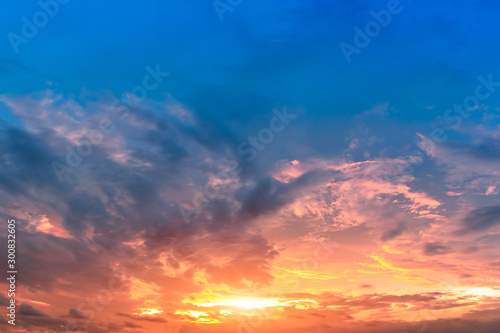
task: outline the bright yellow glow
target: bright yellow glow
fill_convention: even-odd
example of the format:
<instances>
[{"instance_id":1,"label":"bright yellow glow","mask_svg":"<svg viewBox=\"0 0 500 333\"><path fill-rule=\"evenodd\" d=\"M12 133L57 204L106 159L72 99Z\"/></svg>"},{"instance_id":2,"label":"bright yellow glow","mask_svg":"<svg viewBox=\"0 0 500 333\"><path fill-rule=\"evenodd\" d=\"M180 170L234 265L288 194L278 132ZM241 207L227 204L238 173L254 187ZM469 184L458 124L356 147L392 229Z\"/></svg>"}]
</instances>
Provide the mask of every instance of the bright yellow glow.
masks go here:
<instances>
[{"instance_id":1,"label":"bright yellow glow","mask_svg":"<svg viewBox=\"0 0 500 333\"><path fill-rule=\"evenodd\" d=\"M154 315L163 313L163 311L161 307L157 307L159 308L144 308L140 309L141 311L140 315Z\"/></svg>"},{"instance_id":2,"label":"bright yellow glow","mask_svg":"<svg viewBox=\"0 0 500 333\"><path fill-rule=\"evenodd\" d=\"M221 317L231 315L236 313L240 316L251 316L254 309L268 308L267 313L268 316L273 316L274 314L281 313L285 307L294 307L297 309L305 310L320 307L316 301L307 299L289 300L278 298L247 298L233 299L217 298L212 300L208 299L198 300L200 301L185 300L184 303L193 305L199 307L206 308L223 307L210 311L178 310L174 314L186 316L179 320L195 323L205 323L209 324L220 323ZM264 310L254 310L259 311L261 316ZM214 312L215 310L219 313Z\"/></svg>"},{"instance_id":3,"label":"bright yellow glow","mask_svg":"<svg viewBox=\"0 0 500 333\"><path fill-rule=\"evenodd\" d=\"M304 279L319 280L324 280L339 279L339 277L325 273L306 270L296 270L288 269L280 267L275 267L275 268L283 271L287 273L285 274L275 274L275 277L281 278L294 277L299 277Z\"/></svg>"},{"instance_id":4,"label":"bright yellow glow","mask_svg":"<svg viewBox=\"0 0 500 333\"><path fill-rule=\"evenodd\" d=\"M187 318L183 320L195 323L204 323L209 324L220 323L220 321L216 319L210 318L208 313L201 311L195 311L191 310L183 311L179 310L174 313L178 315L183 315L193 318L191 319Z\"/></svg>"},{"instance_id":5,"label":"bright yellow glow","mask_svg":"<svg viewBox=\"0 0 500 333\"><path fill-rule=\"evenodd\" d=\"M388 245L384 245L383 247L382 245L382 249L386 252L392 254L404 254L404 252L400 251L394 250L389 246Z\"/></svg>"},{"instance_id":6,"label":"bright yellow glow","mask_svg":"<svg viewBox=\"0 0 500 333\"><path fill-rule=\"evenodd\" d=\"M158 292L159 288L156 284L152 283L148 283L134 278L131 282L131 287L130 294L132 299L137 300L149 300L154 297L160 295Z\"/></svg>"},{"instance_id":7,"label":"bright yellow glow","mask_svg":"<svg viewBox=\"0 0 500 333\"><path fill-rule=\"evenodd\" d=\"M181 311L179 310L175 312L175 314L186 315L190 316L191 317L197 318L202 317L207 317L209 316L208 313L200 311L191 311L193 310Z\"/></svg>"},{"instance_id":8,"label":"bright yellow glow","mask_svg":"<svg viewBox=\"0 0 500 333\"><path fill-rule=\"evenodd\" d=\"M384 274L384 272L371 271L361 270L357 270L358 273L363 274Z\"/></svg>"},{"instance_id":9,"label":"bright yellow glow","mask_svg":"<svg viewBox=\"0 0 500 333\"><path fill-rule=\"evenodd\" d=\"M235 300L232 300L216 302L202 303L195 303L195 305L203 307L225 306L232 307L238 307L248 309L263 308L276 306L280 305L279 300L275 299L239 299Z\"/></svg>"},{"instance_id":10,"label":"bright yellow glow","mask_svg":"<svg viewBox=\"0 0 500 333\"><path fill-rule=\"evenodd\" d=\"M430 271L426 269L408 269L404 268L396 267L389 263L379 256L372 255L368 257L378 262L380 267L394 271L405 272L425 271Z\"/></svg>"},{"instance_id":11,"label":"bright yellow glow","mask_svg":"<svg viewBox=\"0 0 500 333\"><path fill-rule=\"evenodd\" d=\"M469 288L465 290L465 293L473 295L481 296L500 297L500 292L499 290L495 290L487 287L477 287L475 288Z\"/></svg>"},{"instance_id":12,"label":"bright yellow glow","mask_svg":"<svg viewBox=\"0 0 500 333\"><path fill-rule=\"evenodd\" d=\"M300 309L308 308L318 303L313 300L293 300L271 299L266 299L246 298L244 299L234 299L217 301L200 303L191 303L197 306L204 307L211 307L220 306L238 308L248 309L252 309L274 307L278 307L295 306Z\"/></svg>"},{"instance_id":13,"label":"bright yellow glow","mask_svg":"<svg viewBox=\"0 0 500 333\"><path fill-rule=\"evenodd\" d=\"M410 282L414 282L428 284L435 284L435 282L429 280L423 277L408 276L400 275L394 275L394 277L400 279L404 281Z\"/></svg>"}]
</instances>

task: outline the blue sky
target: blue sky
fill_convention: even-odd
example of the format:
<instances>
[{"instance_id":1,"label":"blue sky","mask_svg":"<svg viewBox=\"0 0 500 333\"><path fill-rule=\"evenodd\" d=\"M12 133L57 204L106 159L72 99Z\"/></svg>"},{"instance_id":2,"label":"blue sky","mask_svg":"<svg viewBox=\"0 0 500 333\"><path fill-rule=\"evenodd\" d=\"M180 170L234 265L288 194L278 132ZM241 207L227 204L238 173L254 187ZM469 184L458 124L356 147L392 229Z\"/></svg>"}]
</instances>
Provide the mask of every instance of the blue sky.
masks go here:
<instances>
[{"instance_id":1,"label":"blue sky","mask_svg":"<svg viewBox=\"0 0 500 333\"><path fill-rule=\"evenodd\" d=\"M315 127L336 128L336 132L342 131L342 122L378 103L389 102L400 111L395 121L423 128L451 105L469 94L477 76L500 72L494 56L498 50L494 4L488 1L401 2L403 9L359 55L354 54L352 64L347 64L339 47L340 42L352 43L355 25L362 27L372 19L369 11L386 9L387 1L354 1L270 2L255 4L244 1L231 12L224 13L224 21L220 21L213 4L208 1L143 3L136 1L122 1L118 7L114 2L87 2L69 1L28 43L19 45L20 52L16 55L7 37L1 43L4 72L1 89L15 94L51 89L61 93L78 95L82 87L91 91L105 89L119 95L135 86L142 79L145 66L156 64L172 74L161 88L149 94L155 98L167 93L184 103L194 106L201 116L214 121L225 119L247 122L256 114L266 114L271 106L278 103L305 107L312 116L304 121ZM35 0L21 6L9 2L11 9L3 11L2 24L4 31L20 34L23 16L30 17L41 9ZM435 106L431 112L425 108L430 105Z\"/></svg>"},{"instance_id":2,"label":"blue sky","mask_svg":"<svg viewBox=\"0 0 500 333\"><path fill-rule=\"evenodd\" d=\"M83 87L91 90L109 89L118 94L136 84L147 64L158 63L172 72L173 77L169 87L170 92L180 94L194 84L224 87L225 92L229 85L240 94L247 93L274 99L287 99L298 104L314 105L330 115L335 104L337 113L356 113L357 100L363 101L365 108L389 96L399 102L412 96L430 103L451 103L467 89L467 84L479 74L496 72L495 53L498 49L494 3L487 1L446 1L438 3L427 1L402 3L404 10L357 56L353 57L353 66L347 66L338 46L341 41L352 42L355 26L362 26L371 19L369 12L386 8L386 1L355 1L343 2L313 1L309 3L271 1L257 5L244 1L231 12L226 12L221 23L210 1L178 2L157 2L121 1L119 7L113 2L71 2L61 6L59 13L26 45L21 45L19 54L15 54L7 38L2 38L1 49L8 67L18 75L8 82L10 90L22 92L45 89L47 81L53 81L61 92L76 93ZM30 17L40 9L36 1L26 1L21 7L10 1L1 15L3 31L20 33L23 16ZM448 83L455 84L453 92L435 88ZM411 84L404 84L406 91L394 88L411 79ZM361 89L364 93L363 99L355 98Z\"/></svg>"}]
</instances>

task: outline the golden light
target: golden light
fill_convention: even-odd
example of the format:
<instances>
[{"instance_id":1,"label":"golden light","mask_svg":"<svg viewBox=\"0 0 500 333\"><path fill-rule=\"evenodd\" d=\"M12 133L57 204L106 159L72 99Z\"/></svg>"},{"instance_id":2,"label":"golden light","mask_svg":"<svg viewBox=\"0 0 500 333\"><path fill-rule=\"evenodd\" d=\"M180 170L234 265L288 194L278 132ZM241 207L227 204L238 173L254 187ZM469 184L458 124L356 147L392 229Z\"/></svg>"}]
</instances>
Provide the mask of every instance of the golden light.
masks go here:
<instances>
[{"instance_id":1,"label":"golden light","mask_svg":"<svg viewBox=\"0 0 500 333\"><path fill-rule=\"evenodd\" d=\"M197 318L205 316L209 316L208 313L200 311L194 311L192 310L182 311L179 310L174 313L176 314L183 315L187 315L191 317Z\"/></svg>"},{"instance_id":2,"label":"golden light","mask_svg":"<svg viewBox=\"0 0 500 333\"><path fill-rule=\"evenodd\" d=\"M308 308L313 306L318 303L313 300L302 299L296 300L285 300L277 298L260 299L256 298L245 298L241 299L233 299L199 303L197 302L185 301L197 306L204 307L212 307L221 306L234 308L253 309L273 307L280 307L295 306L299 309L303 309Z\"/></svg>"},{"instance_id":3,"label":"golden light","mask_svg":"<svg viewBox=\"0 0 500 333\"><path fill-rule=\"evenodd\" d=\"M317 307L317 302L313 300L291 300L293 301L288 301L284 303L286 306L290 306L295 305L296 309L306 310L307 309Z\"/></svg>"},{"instance_id":4,"label":"golden light","mask_svg":"<svg viewBox=\"0 0 500 333\"><path fill-rule=\"evenodd\" d=\"M496 290L486 287L477 287L473 288L469 288L464 290L464 293L477 296L479 296L500 297L500 290Z\"/></svg>"},{"instance_id":5,"label":"golden light","mask_svg":"<svg viewBox=\"0 0 500 333\"><path fill-rule=\"evenodd\" d=\"M156 296L160 295L159 291L159 287L154 283L150 283L136 279L132 279L131 284L130 295L132 299L137 300L149 300Z\"/></svg>"},{"instance_id":6,"label":"golden light","mask_svg":"<svg viewBox=\"0 0 500 333\"><path fill-rule=\"evenodd\" d=\"M209 324L220 323L220 321L216 319L212 318L210 318L208 313L201 311L197 311L189 310L183 311L179 310L174 313L177 315L182 315L193 318L194 319L189 319L187 318L183 320L195 323L200 323Z\"/></svg>"},{"instance_id":7,"label":"golden light","mask_svg":"<svg viewBox=\"0 0 500 333\"><path fill-rule=\"evenodd\" d=\"M234 299L236 300L231 300L215 302L201 303L194 303L195 305L203 307L225 306L228 307L236 307L248 309L263 308L277 306L281 305L279 299Z\"/></svg>"},{"instance_id":8,"label":"golden light","mask_svg":"<svg viewBox=\"0 0 500 333\"><path fill-rule=\"evenodd\" d=\"M210 324L219 323L228 316L233 315L241 316L264 315L268 318L277 318L283 312L286 307L294 307L300 310L305 310L319 306L316 301L308 299L299 299L293 300L282 298L266 298L246 297L242 298L230 297L223 297L213 294L212 298L206 296L182 301L191 307L194 306L198 309L187 310L177 310L174 314L184 316L179 320L195 323L203 323ZM208 309L203 312L203 308Z\"/></svg>"},{"instance_id":9,"label":"golden light","mask_svg":"<svg viewBox=\"0 0 500 333\"><path fill-rule=\"evenodd\" d=\"M140 309L141 311L140 315L150 315L150 316L163 313L163 311L161 307L156 307L158 308L144 308Z\"/></svg>"}]
</instances>

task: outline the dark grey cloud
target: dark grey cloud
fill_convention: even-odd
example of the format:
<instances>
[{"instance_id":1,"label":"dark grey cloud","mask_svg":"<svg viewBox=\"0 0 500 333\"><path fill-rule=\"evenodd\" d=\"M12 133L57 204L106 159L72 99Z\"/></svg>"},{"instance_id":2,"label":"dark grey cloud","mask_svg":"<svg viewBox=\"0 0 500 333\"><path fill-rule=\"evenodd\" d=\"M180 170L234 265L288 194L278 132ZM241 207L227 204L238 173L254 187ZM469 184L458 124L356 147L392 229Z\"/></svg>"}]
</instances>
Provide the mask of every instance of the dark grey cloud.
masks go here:
<instances>
[{"instance_id":1,"label":"dark grey cloud","mask_svg":"<svg viewBox=\"0 0 500 333\"><path fill-rule=\"evenodd\" d=\"M475 246L469 246L465 248L462 251L462 253L467 254L472 254L477 252L478 250L479 252L479 247Z\"/></svg>"},{"instance_id":2,"label":"dark grey cloud","mask_svg":"<svg viewBox=\"0 0 500 333\"><path fill-rule=\"evenodd\" d=\"M434 242L432 243L426 243L423 250L425 255L432 256L436 255L440 255L452 252L452 249L446 245L440 243Z\"/></svg>"},{"instance_id":3,"label":"dark grey cloud","mask_svg":"<svg viewBox=\"0 0 500 333\"><path fill-rule=\"evenodd\" d=\"M254 185L250 187L242 188L236 197L241 199L242 206L240 212L240 216L244 218L247 217L255 218L263 214L277 210L285 205L290 203L300 196L301 190L316 183L321 179L323 174L319 172L308 172L288 183L282 183L270 177L263 178Z\"/></svg>"},{"instance_id":4,"label":"dark grey cloud","mask_svg":"<svg viewBox=\"0 0 500 333\"><path fill-rule=\"evenodd\" d=\"M51 317L47 316L46 317L34 316L21 316L16 324L16 328L19 324L19 326L27 328L28 330L39 329L45 329L51 332L64 332L66 331L65 327L68 322L65 320Z\"/></svg>"},{"instance_id":5,"label":"dark grey cloud","mask_svg":"<svg viewBox=\"0 0 500 333\"><path fill-rule=\"evenodd\" d=\"M79 319L83 319L87 318L84 313L79 310L75 308L70 308L69 311L68 317Z\"/></svg>"},{"instance_id":6,"label":"dark grey cloud","mask_svg":"<svg viewBox=\"0 0 500 333\"><path fill-rule=\"evenodd\" d=\"M34 316L43 317L47 316L47 315L40 311L36 309L32 306L29 304L25 303L21 303L21 304L18 309L18 314L26 316Z\"/></svg>"},{"instance_id":7,"label":"dark grey cloud","mask_svg":"<svg viewBox=\"0 0 500 333\"><path fill-rule=\"evenodd\" d=\"M485 160L491 160L491 161L500 159L500 140L491 138L486 138L476 145L471 148L470 153L472 156Z\"/></svg>"},{"instance_id":8,"label":"dark grey cloud","mask_svg":"<svg viewBox=\"0 0 500 333\"><path fill-rule=\"evenodd\" d=\"M125 321L124 323L124 327L131 328L144 328L144 327L140 325L129 321Z\"/></svg>"},{"instance_id":9,"label":"dark grey cloud","mask_svg":"<svg viewBox=\"0 0 500 333\"><path fill-rule=\"evenodd\" d=\"M70 190L65 184L59 183L52 169L51 163L57 159L51 147L52 141L60 141L52 130L48 129L43 129L40 133L34 134L18 128L6 126L2 126L0 133L0 176L0 187L12 196L22 195L30 198L29 190L34 188L47 190L55 194L62 195Z\"/></svg>"},{"instance_id":10,"label":"dark grey cloud","mask_svg":"<svg viewBox=\"0 0 500 333\"><path fill-rule=\"evenodd\" d=\"M95 232L101 233L107 229L107 222L109 219L109 215L105 206L99 197L85 192L73 194L66 202L67 204L67 212L64 218L64 225L68 231L77 236L80 236L86 230L86 226L92 226L95 228Z\"/></svg>"},{"instance_id":11,"label":"dark grey cloud","mask_svg":"<svg viewBox=\"0 0 500 333\"><path fill-rule=\"evenodd\" d=\"M2 294L0 294L0 306L6 306L10 304L10 300Z\"/></svg>"},{"instance_id":12,"label":"dark grey cloud","mask_svg":"<svg viewBox=\"0 0 500 333\"><path fill-rule=\"evenodd\" d=\"M474 232L479 232L486 231L490 229L495 226L500 224L500 205L496 205L492 206L489 206L477 208L469 212L462 220L463 227L457 234L462 234Z\"/></svg>"},{"instance_id":13,"label":"dark grey cloud","mask_svg":"<svg viewBox=\"0 0 500 333\"><path fill-rule=\"evenodd\" d=\"M115 313L119 316L129 318L133 320L141 321L145 321L157 323L166 323L167 321L166 319L158 317L153 317L141 316L129 314L118 312L119 313Z\"/></svg>"},{"instance_id":14,"label":"dark grey cloud","mask_svg":"<svg viewBox=\"0 0 500 333\"><path fill-rule=\"evenodd\" d=\"M19 276L19 282L23 284L27 290L34 292L43 291L53 291L55 286L57 286L56 277L67 279L78 286L78 290L86 290L90 293L95 292L95 288L102 288L112 279L113 275L107 263L109 253L103 251L97 252L84 243L78 240L61 238L43 233L34 233L19 229L18 234L24 241L18 244L18 265L25 273ZM6 241L0 240L0 246L4 245ZM116 255L120 256L117 250ZM50 271L47 267L51 267Z\"/></svg>"},{"instance_id":15,"label":"dark grey cloud","mask_svg":"<svg viewBox=\"0 0 500 333\"><path fill-rule=\"evenodd\" d=\"M465 143L463 142L449 141L444 144L447 148L451 150L455 153L466 155L482 161L483 163L488 162L497 162L500 158L500 140L489 136L487 136L475 141L469 138L469 142Z\"/></svg>"},{"instance_id":16,"label":"dark grey cloud","mask_svg":"<svg viewBox=\"0 0 500 333\"><path fill-rule=\"evenodd\" d=\"M399 236L404 233L407 229L407 227L405 223L401 222L394 228L388 230L384 232L380 238L381 241L384 242L391 240Z\"/></svg>"}]
</instances>

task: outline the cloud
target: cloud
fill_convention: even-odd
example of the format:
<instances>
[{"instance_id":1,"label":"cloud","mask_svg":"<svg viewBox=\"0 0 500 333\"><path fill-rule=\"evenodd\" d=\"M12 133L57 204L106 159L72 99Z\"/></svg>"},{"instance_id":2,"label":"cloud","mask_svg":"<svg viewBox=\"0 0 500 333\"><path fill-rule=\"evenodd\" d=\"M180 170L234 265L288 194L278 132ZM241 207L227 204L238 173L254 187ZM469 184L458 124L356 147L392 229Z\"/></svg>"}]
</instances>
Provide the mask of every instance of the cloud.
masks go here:
<instances>
[{"instance_id":1,"label":"cloud","mask_svg":"<svg viewBox=\"0 0 500 333\"><path fill-rule=\"evenodd\" d=\"M165 323L168 321L165 319L160 317L142 316L135 315L123 313L118 312L117 315L120 316L132 319L133 320L142 321L146 321L156 323Z\"/></svg>"},{"instance_id":2,"label":"cloud","mask_svg":"<svg viewBox=\"0 0 500 333\"><path fill-rule=\"evenodd\" d=\"M285 205L293 203L297 197L301 194L301 190L319 181L320 173L311 171L303 174L289 182L285 183L280 182L270 177L268 177L258 182L253 188L246 190L242 198L242 207L240 213L243 216L247 216L256 217L267 212L275 212Z\"/></svg>"},{"instance_id":3,"label":"cloud","mask_svg":"<svg viewBox=\"0 0 500 333\"><path fill-rule=\"evenodd\" d=\"M270 269L270 264L275 257L279 254L273 247L267 244L267 240L260 236L250 236L247 238L238 237L240 241L238 246L239 250L237 255L227 259L224 264L220 265L210 264L206 265L206 271L215 283L225 283L234 287L244 287L243 281L247 280L255 283L259 285L265 285L270 283L273 278L268 272Z\"/></svg>"},{"instance_id":4,"label":"cloud","mask_svg":"<svg viewBox=\"0 0 500 333\"><path fill-rule=\"evenodd\" d=\"M0 294L0 306L6 306L10 304L10 300L2 294Z\"/></svg>"},{"instance_id":5,"label":"cloud","mask_svg":"<svg viewBox=\"0 0 500 333\"><path fill-rule=\"evenodd\" d=\"M26 303L21 303L20 307L19 305L18 313L22 315L31 316L43 317L48 316L30 305Z\"/></svg>"},{"instance_id":6,"label":"cloud","mask_svg":"<svg viewBox=\"0 0 500 333\"><path fill-rule=\"evenodd\" d=\"M489 206L477 208L472 210L462 219L463 227L458 233L462 234L473 232L479 232L486 231L494 227L500 223L500 205L496 205L492 206Z\"/></svg>"},{"instance_id":7,"label":"cloud","mask_svg":"<svg viewBox=\"0 0 500 333\"><path fill-rule=\"evenodd\" d=\"M464 129L458 134L459 140L449 140L443 143L434 145L436 163L438 167L445 175L445 181L455 189L449 193L453 195L456 193L474 193L471 189L478 192L491 194L498 184L500 177L500 173L497 167L497 163L500 156L500 132L497 126L491 126L491 124L486 123L471 129Z\"/></svg>"},{"instance_id":8,"label":"cloud","mask_svg":"<svg viewBox=\"0 0 500 333\"><path fill-rule=\"evenodd\" d=\"M67 206L67 212L64 218L64 225L66 229L76 236L81 236L86 230L86 226L93 226L94 232L99 234L108 229L107 220L109 219L109 215L105 206L98 196L83 192L74 194L66 200Z\"/></svg>"},{"instance_id":9,"label":"cloud","mask_svg":"<svg viewBox=\"0 0 500 333\"><path fill-rule=\"evenodd\" d=\"M319 263L339 270L327 273L283 266L280 274L296 277L325 289L325 283L368 291L377 291L390 274L401 289L408 283L422 282L426 278L403 275L420 270L423 264L408 256L410 246L423 247L425 255L437 255L451 252L451 242L428 239L436 221L444 220L443 200L423 187L416 186L413 177L405 177L399 184L387 179L387 174L401 162L396 159L365 156L365 160L357 161L350 157L315 158L307 155L276 162L276 156L261 155L251 166L237 153L238 136L226 128L220 129L193 113L181 118L171 111L170 101L147 101L125 119L114 118L109 96L100 94L75 99L57 95L44 94L21 98L3 97L11 109L24 122L15 126L4 126L0 134L1 183L0 200L11 202L4 214L19 217L23 238L18 257L25 268L21 278L30 297L55 306L44 313L27 304L23 306L29 325L58 331L67 318L86 319L90 314L74 307L109 287L110 281L123 287L85 329L104 332L147 327L149 323L174 325L179 319L170 316L179 308L188 307L184 301L209 289L218 295L243 294L281 282L282 277L275 275L277 260L291 260L286 253L303 250L300 259L309 254L296 244L310 244L321 237L346 229L352 235L338 258ZM318 319L317 331L337 330L325 321L333 316L343 321L355 320L357 313L365 311L390 311L394 303L401 309L411 303L423 309L426 303L439 300L440 294L398 295L370 293L356 296L328 295L310 296L325 307L330 305L337 310L287 307L286 314L294 321L300 317ZM103 117L111 118L116 130L105 135L103 141L59 182L50 166L53 161L65 162L66 147L80 148L89 132L95 130ZM358 278L361 274L341 266L353 261L361 249L374 249L380 242L389 242L393 250L374 264L383 274L372 274L367 282ZM180 202L190 207L197 193L204 193L206 184L221 184L217 195L191 216L187 225L178 207ZM25 214L25 203L31 204L54 227L43 232L34 227L32 214ZM165 318L135 315L138 308L161 305L165 308ZM216 175L227 168L225 161L237 161L242 170L228 180ZM98 321L113 313L128 320L123 325ZM37 122L29 115L38 104L42 105L43 121ZM201 331L199 326L186 324L182 330ZM350 147L363 150L365 141L361 139ZM465 307L466 302L450 302L447 307ZM69 314L54 320L52 312ZM404 268L392 266L389 262L401 264ZM290 324L290 332L297 328Z\"/></svg>"},{"instance_id":10,"label":"cloud","mask_svg":"<svg viewBox=\"0 0 500 333\"><path fill-rule=\"evenodd\" d=\"M426 243L424 246L424 254L428 255L429 256L440 255L452 252L452 250L447 246L443 244L434 242L435 243Z\"/></svg>"},{"instance_id":11,"label":"cloud","mask_svg":"<svg viewBox=\"0 0 500 333\"><path fill-rule=\"evenodd\" d=\"M489 136L491 137L484 137L477 141L473 143L468 144L464 144L454 143L450 142L450 146L455 150L463 152L475 158L484 162L494 162L500 159L500 140L496 138Z\"/></svg>"},{"instance_id":12,"label":"cloud","mask_svg":"<svg viewBox=\"0 0 500 333\"><path fill-rule=\"evenodd\" d=\"M373 106L371 109L363 111L358 117L359 118L366 118L371 116L375 116L383 118L387 116L388 114L389 104L390 103L386 102L385 103L381 103Z\"/></svg>"},{"instance_id":13,"label":"cloud","mask_svg":"<svg viewBox=\"0 0 500 333\"><path fill-rule=\"evenodd\" d=\"M79 310L75 308L70 308L69 311L68 317L79 319L83 319L87 318L84 313Z\"/></svg>"},{"instance_id":14,"label":"cloud","mask_svg":"<svg viewBox=\"0 0 500 333\"><path fill-rule=\"evenodd\" d=\"M403 223L399 223L395 228L388 230L385 232L383 234L380 239L381 241L385 242L393 239L399 236L404 233L407 229L406 225Z\"/></svg>"},{"instance_id":15,"label":"cloud","mask_svg":"<svg viewBox=\"0 0 500 333\"><path fill-rule=\"evenodd\" d=\"M144 328L144 327L135 323L127 321L125 321L124 326L128 328Z\"/></svg>"}]
</instances>

